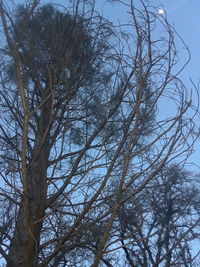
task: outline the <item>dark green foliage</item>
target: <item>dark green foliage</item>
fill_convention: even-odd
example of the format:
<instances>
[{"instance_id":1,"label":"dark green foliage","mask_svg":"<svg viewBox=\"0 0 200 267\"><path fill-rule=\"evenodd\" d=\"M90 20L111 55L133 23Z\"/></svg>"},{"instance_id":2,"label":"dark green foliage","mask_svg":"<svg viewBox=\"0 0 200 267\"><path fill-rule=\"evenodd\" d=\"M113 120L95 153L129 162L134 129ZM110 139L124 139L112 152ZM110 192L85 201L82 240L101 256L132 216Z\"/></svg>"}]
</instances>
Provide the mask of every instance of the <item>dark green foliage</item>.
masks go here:
<instances>
[{"instance_id":1,"label":"dark green foliage","mask_svg":"<svg viewBox=\"0 0 200 267\"><path fill-rule=\"evenodd\" d=\"M57 10L50 4L37 9L31 18L27 18L28 12L24 6L19 7L16 17L16 29L13 35L15 42L23 49L21 56L23 63L27 69L27 71L35 75L37 74L44 82L47 82L49 77L48 71L54 72L55 83L57 84L57 81L64 82L65 71L68 71L65 78L71 78L79 72L80 78L84 72L84 79L86 80L91 77L92 67L89 62L96 52L97 48L93 44L84 24L86 23L82 18L78 17L74 18L68 13L64 14Z\"/></svg>"}]
</instances>

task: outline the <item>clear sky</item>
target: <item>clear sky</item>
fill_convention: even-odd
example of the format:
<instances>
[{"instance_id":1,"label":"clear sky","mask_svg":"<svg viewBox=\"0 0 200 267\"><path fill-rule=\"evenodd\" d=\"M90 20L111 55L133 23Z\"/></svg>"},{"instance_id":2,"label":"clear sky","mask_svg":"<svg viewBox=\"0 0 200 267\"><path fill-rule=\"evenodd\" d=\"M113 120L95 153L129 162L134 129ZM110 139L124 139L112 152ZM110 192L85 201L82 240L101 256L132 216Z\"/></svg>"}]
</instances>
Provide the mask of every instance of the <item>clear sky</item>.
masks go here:
<instances>
[{"instance_id":1,"label":"clear sky","mask_svg":"<svg viewBox=\"0 0 200 267\"><path fill-rule=\"evenodd\" d=\"M200 78L200 0L163 0L162 2L165 7L168 17L169 21L173 24L177 31L183 38L188 46L191 52L192 59L188 66L184 72L189 78L189 76L196 81ZM160 1L154 0L152 2L159 6Z\"/></svg>"},{"instance_id":2,"label":"clear sky","mask_svg":"<svg viewBox=\"0 0 200 267\"><path fill-rule=\"evenodd\" d=\"M155 0L150 0L151 5L156 7L164 7L168 17L169 22L172 24L184 40L188 46L191 52L192 57L191 61L188 66L184 72L184 76L186 75L183 80L189 81L186 77L190 77L196 81L200 78L200 0L161 0L163 1ZM97 0L96 4L98 8L103 10L104 15L112 19L114 17L123 21L127 18L127 14L122 10L120 4L120 9L117 4L105 4L105 0ZM125 3L130 3L130 0L124 0ZM136 2L138 0L133 0ZM187 75L186 74L187 70Z\"/></svg>"},{"instance_id":3,"label":"clear sky","mask_svg":"<svg viewBox=\"0 0 200 267\"><path fill-rule=\"evenodd\" d=\"M163 1L155 0L149 0L150 4L155 7L164 9L167 15L169 23L173 26L183 39L188 47L191 53L191 60L184 70L180 75L181 80L182 80L188 89L192 88L192 85L190 81L190 77L197 86L200 81L200 0L161 0ZM126 11L119 8L117 4L105 4L105 0L97 0L97 6L100 10L102 7L104 15L112 19L115 18L115 20L120 19L122 22L127 19ZM188 161L200 166L200 160L199 162L200 154L200 142L197 142L195 148L195 152ZM182 63L186 60L184 51L182 46L178 46L178 49L180 60ZM130 3L130 0L124 0L125 3ZM200 168L195 168L195 171L200 171ZM196 122L200 125L200 121ZM133 0L136 2L139 0Z\"/></svg>"},{"instance_id":4,"label":"clear sky","mask_svg":"<svg viewBox=\"0 0 200 267\"><path fill-rule=\"evenodd\" d=\"M180 76L183 81L188 88L191 88L192 86L189 80L190 77L196 85L200 80L200 0L163 0L162 3L166 10L169 22L172 24L188 46L190 50L191 54L191 60L183 72ZM200 154L200 142L197 142L195 148L195 153L191 157L191 161L200 166L200 160L199 162ZM151 0L152 4L162 6L160 1L155 0ZM196 122L200 125L200 121ZM198 169L195 170L199 171Z\"/></svg>"},{"instance_id":5,"label":"clear sky","mask_svg":"<svg viewBox=\"0 0 200 267\"><path fill-rule=\"evenodd\" d=\"M200 79L200 0L149 0L150 4L155 7L164 9L167 15L169 23L172 24L178 33L183 39L188 47L191 53L191 60L184 70L180 75L181 79L189 90L192 86L190 79L190 77L197 86ZM117 22L118 18L122 22L127 21L127 15L126 11L121 8L121 5L115 4L105 4L106 0L97 0L96 4L99 10L103 10L103 14L107 17ZM189 162L193 163L200 166L199 157L200 159L200 142L197 142L195 148L195 152L190 158ZM183 50L183 46L178 46L178 55L182 63L184 63L186 59L185 54ZM194 167L195 171L200 172L200 168ZM124 0L125 3L130 3L130 0ZM136 4L138 0L133 0ZM199 121L195 122L200 125ZM195 100L195 96L193 102L193 104Z\"/></svg>"}]
</instances>

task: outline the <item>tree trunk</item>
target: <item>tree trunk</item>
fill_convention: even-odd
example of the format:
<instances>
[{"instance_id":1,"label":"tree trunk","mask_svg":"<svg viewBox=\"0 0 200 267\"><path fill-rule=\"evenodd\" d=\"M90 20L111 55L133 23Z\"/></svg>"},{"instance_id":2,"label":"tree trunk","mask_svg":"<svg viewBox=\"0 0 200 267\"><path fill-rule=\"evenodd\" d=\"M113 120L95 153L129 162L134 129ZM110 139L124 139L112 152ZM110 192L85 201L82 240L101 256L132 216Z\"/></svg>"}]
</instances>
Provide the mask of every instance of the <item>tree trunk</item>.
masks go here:
<instances>
[{"instance_id":1,"label":"tree trunk","mask_svg":"<svg viewBox=\"0 0 200 267\"><path fill-rule=\"evenodd\" d=\"M19 266L28 267L32 267L37 266L38 262L38 248L40 240L40 233L42 225L45 208L47 182L46 175L46 164L41 151L40 155L34 163L29 170L28 178L29 188L29 196L24 196L19 209L16 224L15 231L11 243L9 253L9 258L10 262L8 264L9 267L15 267ZM26 211L26 201L28 204L28 214Z\"/></svg>"},{"instance_id":2,"label":"tree trunk","mask_svg":"<svg viewBox=\"0 0 200 267\"><path fill-rule=\"evenodd\" d=\"M41 115L39 120L38 129L38 133L35 139L35 145L31 157L30 163L27 170L28 196L23 195L16 222L15 231L14 231L10 246L9 253L8 267L34 267L38 265L38 249L40 241L40 235L45 211L47 192L47 171L49 151L49 128L51 121L51 100L42 107Z\"/></svg>"}]
</instances>

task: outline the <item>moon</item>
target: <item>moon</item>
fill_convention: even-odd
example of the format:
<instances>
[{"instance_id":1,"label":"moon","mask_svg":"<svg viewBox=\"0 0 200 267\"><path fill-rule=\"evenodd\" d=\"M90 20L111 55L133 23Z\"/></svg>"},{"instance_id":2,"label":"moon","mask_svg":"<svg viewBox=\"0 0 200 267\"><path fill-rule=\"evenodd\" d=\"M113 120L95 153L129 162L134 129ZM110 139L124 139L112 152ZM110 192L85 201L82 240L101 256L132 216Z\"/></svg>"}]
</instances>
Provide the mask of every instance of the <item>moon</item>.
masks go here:
<instances>
[{"instance_id":1,"label":"moon","mask_svg":"<svg viewBox=\"0 0 200 267\"><path fill-rule=\"evenodd\" d=\"M165 11L163 8L159 8L158 11L158 13L162 15L163 13L164 15Z\"/></svg>"}]
</instances>

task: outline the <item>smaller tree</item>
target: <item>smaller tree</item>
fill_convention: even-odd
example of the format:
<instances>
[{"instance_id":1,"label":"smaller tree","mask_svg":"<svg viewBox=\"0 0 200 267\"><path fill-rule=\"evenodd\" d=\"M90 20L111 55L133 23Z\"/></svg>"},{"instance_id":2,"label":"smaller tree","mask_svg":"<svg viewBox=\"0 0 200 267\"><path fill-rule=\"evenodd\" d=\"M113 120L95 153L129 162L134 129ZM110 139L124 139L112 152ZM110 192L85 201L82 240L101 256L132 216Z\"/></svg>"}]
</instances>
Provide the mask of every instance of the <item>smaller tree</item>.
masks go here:
<instances>
[{"instance_id":1,"label":"smaller tree","mask_svg":"<svg viewBox=\"0 0 200 267\"><path fill-rule=\"evenodd\" d=\"M122 206L118 215L122 247L126 258L126 262L131 266L199 266L197 262L199 251L196 253L194 242L197 242L200 235L200 230L198 226L200 219L200 208L199 204L200 200L200 193L197 184L193 182L194 178L191 173L182 169L177 165L173 165L164 168L154 180L150 182L146 188L133 199Z\"/></svg>"}]
</instances>

